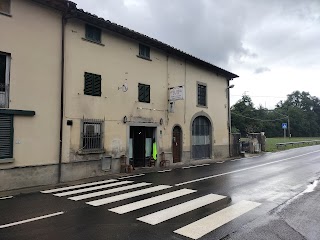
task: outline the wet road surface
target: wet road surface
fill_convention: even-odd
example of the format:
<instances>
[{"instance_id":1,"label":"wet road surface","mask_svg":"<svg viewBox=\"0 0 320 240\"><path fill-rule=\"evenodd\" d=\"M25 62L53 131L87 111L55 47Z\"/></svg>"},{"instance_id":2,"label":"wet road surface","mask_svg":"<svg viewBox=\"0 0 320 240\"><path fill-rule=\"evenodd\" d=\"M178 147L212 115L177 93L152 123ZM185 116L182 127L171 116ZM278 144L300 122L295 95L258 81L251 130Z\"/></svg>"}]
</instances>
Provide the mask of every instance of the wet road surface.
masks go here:
<instances>
[{"instance_id":1,"label":"wet road surface","mask_svg":"<svg viewBox=\"0 0 320 240\"><path fill-rule=\"evenodd\" d=\"M200 164L195 166L119 178L113 178L71 186L61 187L56 189L39 192L0 199L0 239L156 239L219 239L232 236L259 219L264 219L290 199L294 198L307 188L308 184L320 176L320 146L311 146L277 153L267 154L257 157L211 164ZM287 233L295 240L294 233ZM245 236L244 232L239 240Z\"/></svg>"}]
</instances>

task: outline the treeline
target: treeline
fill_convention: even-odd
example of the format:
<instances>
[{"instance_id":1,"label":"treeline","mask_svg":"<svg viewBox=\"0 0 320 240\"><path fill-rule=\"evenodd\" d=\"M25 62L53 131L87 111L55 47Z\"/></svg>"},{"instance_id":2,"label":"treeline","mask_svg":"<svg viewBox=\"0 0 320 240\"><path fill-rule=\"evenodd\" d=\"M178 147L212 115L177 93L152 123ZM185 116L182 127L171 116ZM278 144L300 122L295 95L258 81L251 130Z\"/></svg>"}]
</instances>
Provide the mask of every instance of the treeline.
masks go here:
<instances>
[{"instance_id":1,"label":"treeline","mask_svg":"<svg viewBox=\"0 0 320 240\"><path fill-rule=\"evenodd\" d=\"M267 137L279 137L283 135L282 123L288 123L290 126L290 132L293 137L315 137L320 136L320 100L318 97L312 96L307 92L296 91L288 95L286 101L281 101L276 105L274 110L269 110L261 106L255 108L251 98L247 95L243 95L241 100L231 107L232 129L232 133L240 132L242 137L246 137L247 133L260 132L265 132ZM289 134L289 128L287 131L287 137Z\"/></svg>"}]
</instances>

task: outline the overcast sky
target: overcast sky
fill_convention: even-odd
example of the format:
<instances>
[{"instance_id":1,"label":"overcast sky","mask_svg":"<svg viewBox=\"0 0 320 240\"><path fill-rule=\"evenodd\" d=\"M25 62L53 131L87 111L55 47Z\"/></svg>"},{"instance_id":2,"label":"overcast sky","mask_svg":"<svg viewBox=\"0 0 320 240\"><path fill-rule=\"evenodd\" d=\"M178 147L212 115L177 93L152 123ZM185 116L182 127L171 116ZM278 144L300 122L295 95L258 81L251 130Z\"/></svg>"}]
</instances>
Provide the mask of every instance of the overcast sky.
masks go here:
<instances>
[{"instance_id":1,"label":"overcast sky","mask_svg":"<svg viewBox=\"0 0 320 240\"><path fill-rule=\"evenodd\" d=\"M159 40L236 74L240 76L232 82L235 86L231 91L231 104L235 103L245 93L251 96L256 106L262 105L271 109L288 94L295 90L308 91L311 95L320 97L320 0L181 0L74 0L79 8Z\"/></svg>"}]
</instances>

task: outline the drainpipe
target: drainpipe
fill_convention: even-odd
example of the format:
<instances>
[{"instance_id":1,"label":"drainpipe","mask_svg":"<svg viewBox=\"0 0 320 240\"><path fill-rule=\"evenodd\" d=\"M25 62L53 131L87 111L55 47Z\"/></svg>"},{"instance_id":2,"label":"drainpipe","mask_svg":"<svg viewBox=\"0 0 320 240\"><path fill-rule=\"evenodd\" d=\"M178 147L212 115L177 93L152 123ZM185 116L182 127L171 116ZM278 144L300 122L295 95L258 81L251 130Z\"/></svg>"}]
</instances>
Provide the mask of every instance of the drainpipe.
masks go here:
<instances>
[{"instance_id":1,"label":"drainpipe","mask_svg":"<svg viewBox=\"0 0 320 240\"><path fill-rule=\"evenodd\" d=\"M65 28L67 20L65 13L64 15L63 13L61 25L62 24L61 44L61 82L60 101L60 124L59 143L59 154L58 173L58 183L62 182L61 181L62 171L62 148L63 130L63 126L64 106L64 72L65 66L64 68L65 62Z\"/></svg>"},{"instance_id":2,"label":"drainpipe","mask_svg":"<svg viewBox=\"0 0 320 240\"><path fill-rule=\"evenodd\" d=\"M229 156L230 158L232 154L230 153L232 152L231 149L231 120L230 99L230 89L234 87L234 85L230 85L230 80L231 80L233 79L229 79L228 82L228 86L226 90L227 92L228 108L228 132L229 148Z\"/></svg>"}]
</instances>

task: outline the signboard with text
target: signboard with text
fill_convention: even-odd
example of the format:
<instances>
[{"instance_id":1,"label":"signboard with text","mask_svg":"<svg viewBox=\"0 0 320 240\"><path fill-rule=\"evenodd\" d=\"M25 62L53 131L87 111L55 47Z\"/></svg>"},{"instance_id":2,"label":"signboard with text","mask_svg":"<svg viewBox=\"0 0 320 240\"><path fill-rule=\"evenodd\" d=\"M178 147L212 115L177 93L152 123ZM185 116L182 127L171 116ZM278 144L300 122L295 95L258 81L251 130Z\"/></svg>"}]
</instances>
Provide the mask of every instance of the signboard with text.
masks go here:
<instances>
[{"instance_id":1,"label":"signboard with text","mask_svg":"<svg viewBox=\"0 0 320 240\"><path fill-rule=\"evenodd\" d=\"M169 101L185 100L184 99L185 95L184 86L179 86L171 88L169 90Z\"/></svg>"}]
</instances>

